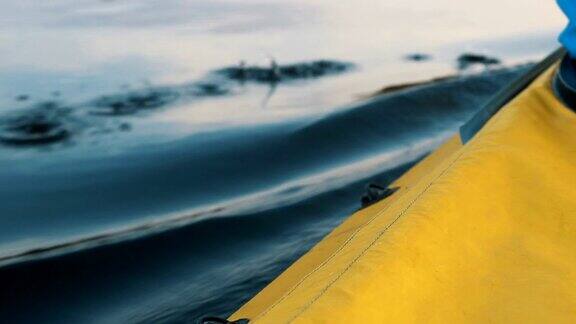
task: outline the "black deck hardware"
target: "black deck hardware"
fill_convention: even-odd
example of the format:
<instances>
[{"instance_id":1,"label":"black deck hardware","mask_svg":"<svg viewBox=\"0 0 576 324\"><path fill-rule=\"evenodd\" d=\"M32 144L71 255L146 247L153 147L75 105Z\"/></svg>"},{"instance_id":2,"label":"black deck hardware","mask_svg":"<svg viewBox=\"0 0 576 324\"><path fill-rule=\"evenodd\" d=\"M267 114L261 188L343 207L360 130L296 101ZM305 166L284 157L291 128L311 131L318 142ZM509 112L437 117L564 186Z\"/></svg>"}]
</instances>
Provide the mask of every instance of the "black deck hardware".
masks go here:
<instances>
[{"instance_id":1,"label":"black deck hardware","mask_svg":"<svg viewBox=\"0 0 576 324\"><path fill-rule=\"evenodd\" d=\"M362 208L365 208L378 202L390 196L396 192L400 188L391 188L383 187L377 184L371 183L366 187L366 191L361 200L362 204Z\"/></svg>"}]
</instances>

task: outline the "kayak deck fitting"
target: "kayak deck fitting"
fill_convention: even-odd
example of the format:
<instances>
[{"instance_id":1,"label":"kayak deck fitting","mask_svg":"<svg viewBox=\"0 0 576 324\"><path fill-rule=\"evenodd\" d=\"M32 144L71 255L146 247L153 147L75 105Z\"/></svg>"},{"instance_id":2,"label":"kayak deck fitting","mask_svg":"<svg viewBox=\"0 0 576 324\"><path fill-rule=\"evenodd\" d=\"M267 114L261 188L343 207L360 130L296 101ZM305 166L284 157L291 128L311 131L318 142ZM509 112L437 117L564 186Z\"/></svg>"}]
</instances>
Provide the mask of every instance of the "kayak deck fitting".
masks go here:
<instances>
[{"instance_id":1,"label":"kayak deck fitting","mask_svg":"<svg viewBox=\"0 0 576 324\"><path fill-rule=\"evenodd\" d=\"M479 113L461 132L462 138L456 135L390 186L399 189L389 197L354 214L233 315L230 320L248 319L250 323L398 323L424 322L429 323L542 322L567 323L576 320L576 114L555 97L551 85L560 53L555 53L538 72L509 94L502 107Z\"/></svg>"}]
</instances>

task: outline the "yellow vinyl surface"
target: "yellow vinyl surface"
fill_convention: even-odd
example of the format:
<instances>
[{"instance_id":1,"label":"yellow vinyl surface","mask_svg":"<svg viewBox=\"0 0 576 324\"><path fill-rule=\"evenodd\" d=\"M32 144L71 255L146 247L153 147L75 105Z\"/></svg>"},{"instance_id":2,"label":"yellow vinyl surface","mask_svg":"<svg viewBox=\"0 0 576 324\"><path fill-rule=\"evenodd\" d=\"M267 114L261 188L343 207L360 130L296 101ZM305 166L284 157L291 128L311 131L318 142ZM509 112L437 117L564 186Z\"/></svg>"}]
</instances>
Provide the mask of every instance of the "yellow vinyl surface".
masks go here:
<instances>
[{"instance_id":1,"label":"yellow vinyl surface","mask_svg":"<svg viewBox=\"0 0 576 324\"><path fill-rule=\"evenodd\" d=\"M554 69L550 69L536 80L532 85L497 113L469 143L462 145L457 135L394 183L401 189L392 196L353 215L232 316L232 320L246 318L254 323L576 323L576 114L561 104L553 95L550 84Z\"/></svg>"}]
</instances>

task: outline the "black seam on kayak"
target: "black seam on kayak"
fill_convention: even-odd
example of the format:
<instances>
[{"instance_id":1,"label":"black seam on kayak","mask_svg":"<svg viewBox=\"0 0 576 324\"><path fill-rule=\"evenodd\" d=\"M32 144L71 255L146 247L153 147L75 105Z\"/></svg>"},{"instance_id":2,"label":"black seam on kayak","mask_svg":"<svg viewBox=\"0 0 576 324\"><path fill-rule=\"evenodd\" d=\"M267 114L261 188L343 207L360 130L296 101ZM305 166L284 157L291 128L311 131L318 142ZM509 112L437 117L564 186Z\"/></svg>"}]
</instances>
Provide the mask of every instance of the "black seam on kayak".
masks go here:
<instances>
[{"instance_id":1,"label":"black seam on kayak","mask_svg":"<svg viewBox=\"0 0 576 324\"><path fill-rule=\"evenodd\" d=\"M526 88L539 76L551 66L562 58L566 53L565 49L562 47L555 51L535 66L510 84L509 86L502 90L486 104L484 108L479 111L466 123L460 129L460 137L463 144L465 144L474 137L491 118L503 107L507 104Z\"/></svg>"},{"instance_id":2,"label":"black seam on kayak","mask_svg":"<svg viewBox=\"0 0 576 324\"><path fill-rule=\"evenodd\" d=\"M331 286L335 283L358 261L398 220L404 216L409 209L431 188L433 184L447 172L462 156L465 152L464 148L462 148L460 154L443 170L411 201L405 209L401 211L395 219L387 225L365 249L341 272L313 299L307 304L294 316L286 323L291 323L301 315L308 309L328 291Z\"/></svg>"}]
</instances>

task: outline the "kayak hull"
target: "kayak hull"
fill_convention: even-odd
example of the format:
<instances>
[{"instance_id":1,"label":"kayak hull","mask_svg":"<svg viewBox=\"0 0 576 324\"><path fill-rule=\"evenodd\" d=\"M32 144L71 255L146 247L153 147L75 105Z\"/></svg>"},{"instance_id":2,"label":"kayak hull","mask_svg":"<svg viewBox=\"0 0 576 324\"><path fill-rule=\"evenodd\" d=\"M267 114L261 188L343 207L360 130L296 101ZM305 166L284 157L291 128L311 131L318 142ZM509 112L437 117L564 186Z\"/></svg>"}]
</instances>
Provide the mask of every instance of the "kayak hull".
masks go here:
<instances>
[{"instance_id":1,"label":"kayak hull","mask_svg":"<svg viewBox=\"0 0 576 324\"><path fill-rule=\"evenodd\" d=\"M438 322L525 322L573 322L576 315L576 114L555 98L550 84L556 68L552 67L539 77L525 90L501 109L464 145L456 135L393 184L400 189L390 197L354 214L250 301L231 316L230 320L246 318L252 323L331 323Z\"/></svg>"}]
</instances>

